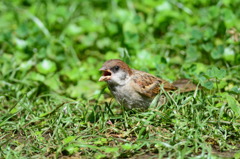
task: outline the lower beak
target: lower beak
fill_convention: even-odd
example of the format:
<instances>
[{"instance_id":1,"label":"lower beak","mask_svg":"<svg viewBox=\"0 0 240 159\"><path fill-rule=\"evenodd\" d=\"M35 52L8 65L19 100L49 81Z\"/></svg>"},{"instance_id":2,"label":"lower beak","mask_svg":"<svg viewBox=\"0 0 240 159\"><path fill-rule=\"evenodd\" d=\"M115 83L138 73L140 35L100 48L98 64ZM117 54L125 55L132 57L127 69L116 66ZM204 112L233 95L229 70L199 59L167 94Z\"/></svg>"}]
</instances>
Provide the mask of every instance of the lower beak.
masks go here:
<instances>
[{"instance_id":1,"label":"lower beak","mask_svg":"<svg viewBox=\"0 0 240 159\"><path fill-rule=\"evenodd\" d=\"M101 76L98 81L108 81L110 78L110 76Z\"/></svg>"}]
</instances>

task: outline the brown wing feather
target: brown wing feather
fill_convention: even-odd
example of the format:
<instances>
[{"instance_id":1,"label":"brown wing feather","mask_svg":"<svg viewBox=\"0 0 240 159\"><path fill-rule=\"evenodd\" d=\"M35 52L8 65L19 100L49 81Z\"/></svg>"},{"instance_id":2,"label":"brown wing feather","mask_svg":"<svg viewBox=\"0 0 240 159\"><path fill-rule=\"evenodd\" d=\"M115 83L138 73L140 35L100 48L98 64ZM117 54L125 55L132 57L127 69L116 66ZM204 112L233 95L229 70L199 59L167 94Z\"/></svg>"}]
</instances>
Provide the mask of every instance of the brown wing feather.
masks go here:
<instances>
[{"instance_id":1,"label":"brown wing feather","mask_svg":"<svg viewBox=\"0 0 240 159\"><path fill-rule=\"evenodd\" d=\"M178 89L177 88L168 82L164 80L163 80L145 72L134 70L134 75L132 78L132 84L135 90L141 94L148 97L153 98L159 93L160 89L160 85L163 85L163 88L167 91L174 90Z\"/></svg>"}]
</instances>

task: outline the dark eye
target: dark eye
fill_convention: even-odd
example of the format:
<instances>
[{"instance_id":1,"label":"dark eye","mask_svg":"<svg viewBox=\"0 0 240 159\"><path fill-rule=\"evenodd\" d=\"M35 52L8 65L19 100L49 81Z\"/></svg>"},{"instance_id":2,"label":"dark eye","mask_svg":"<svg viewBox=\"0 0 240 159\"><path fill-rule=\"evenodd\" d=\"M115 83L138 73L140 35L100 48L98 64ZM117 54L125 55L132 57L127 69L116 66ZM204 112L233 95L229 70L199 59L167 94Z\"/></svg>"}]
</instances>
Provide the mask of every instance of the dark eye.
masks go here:
<instances>
[{"instance_id":1,"label":"dark eye","mask_svg":"<svg viewBox=\"0 0 240 159\"><path fill-rule=\"evenodd\" d=\"M120 67L118 66L114 66L112 69L113 72L117 72L118 71Z\"/></svg>"}]
</instances>

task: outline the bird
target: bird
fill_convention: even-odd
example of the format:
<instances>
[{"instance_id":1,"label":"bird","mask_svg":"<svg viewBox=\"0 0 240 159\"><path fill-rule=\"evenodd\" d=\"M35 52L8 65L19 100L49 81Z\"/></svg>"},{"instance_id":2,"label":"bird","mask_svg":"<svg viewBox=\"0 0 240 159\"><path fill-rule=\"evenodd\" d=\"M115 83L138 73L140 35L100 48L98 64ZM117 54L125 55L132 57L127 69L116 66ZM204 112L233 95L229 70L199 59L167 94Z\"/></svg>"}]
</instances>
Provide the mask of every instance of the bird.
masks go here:
<instances>
[{"instance_id":1,"label":"bird","mask_svg":"<svg viewBox=\"0 0 240 159\"><path fill-rule=\"evenodd\" d=\"M169 82L146 72L141 71L130 68L126 63L119 59L112 59L105 62L99 70L102 71L102 75L99 79L99 81L105 81L107 84L110 91L120 105L121 105L128 109L132 109L137 108L144 109L148 108L154 99L160 92L163 88L166 91L172 91L179 90L179 92L187 92L196 90L196 85L192 83L188 79L184 79L178 80L172 83ZM157 101L162 104L166 103L166 99L164 95L161 95L161 100Z\"/></svg>"}]
</instances>

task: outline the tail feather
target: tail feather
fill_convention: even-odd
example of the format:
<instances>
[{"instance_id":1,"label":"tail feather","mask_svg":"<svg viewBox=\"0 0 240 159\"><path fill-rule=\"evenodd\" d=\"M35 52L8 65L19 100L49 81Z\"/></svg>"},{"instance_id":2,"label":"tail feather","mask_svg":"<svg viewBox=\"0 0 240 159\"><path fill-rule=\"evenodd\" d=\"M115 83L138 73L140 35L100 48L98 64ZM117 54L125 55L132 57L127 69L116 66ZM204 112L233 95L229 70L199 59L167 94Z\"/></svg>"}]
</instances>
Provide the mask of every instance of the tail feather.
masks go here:
<instances>
[{"instance_id":1,"label":"tail feather","mask_svg":"<svg viewBox=\"0 0 240 159\"><path fill-rule=\"evenodd\" d=\"M180 90L180 92L186 92L195 91L197 88L198 87L194 84L188 79L182 79L178 80L172 83L172 84Z\"/></svg>"}]
</instances>

